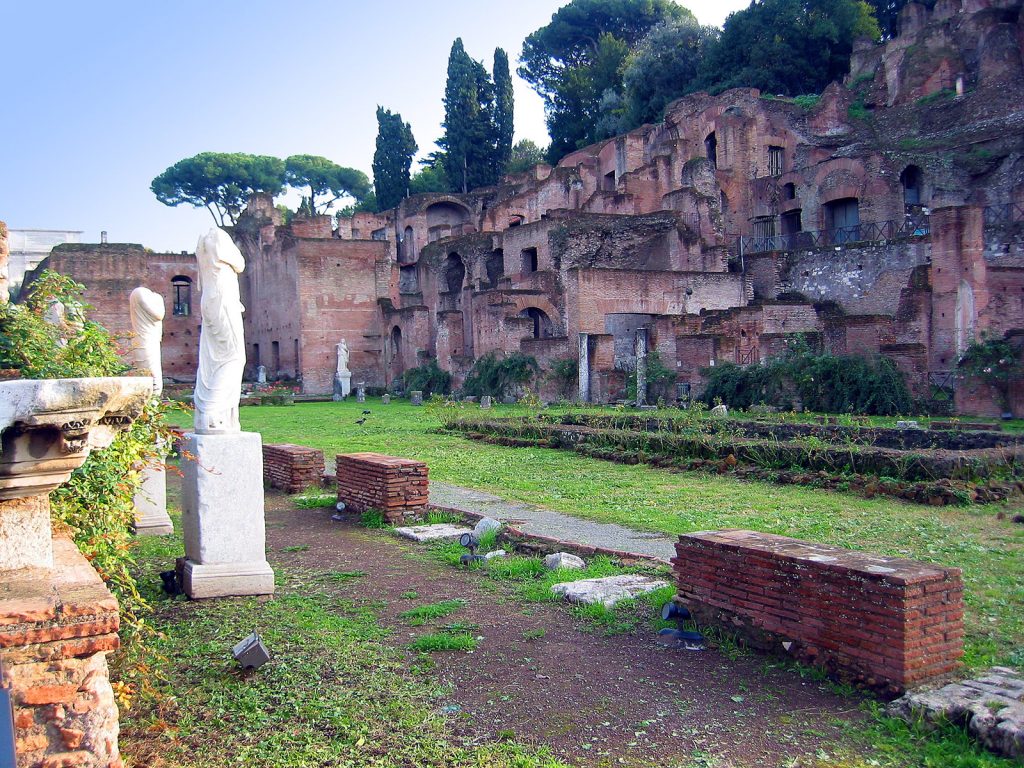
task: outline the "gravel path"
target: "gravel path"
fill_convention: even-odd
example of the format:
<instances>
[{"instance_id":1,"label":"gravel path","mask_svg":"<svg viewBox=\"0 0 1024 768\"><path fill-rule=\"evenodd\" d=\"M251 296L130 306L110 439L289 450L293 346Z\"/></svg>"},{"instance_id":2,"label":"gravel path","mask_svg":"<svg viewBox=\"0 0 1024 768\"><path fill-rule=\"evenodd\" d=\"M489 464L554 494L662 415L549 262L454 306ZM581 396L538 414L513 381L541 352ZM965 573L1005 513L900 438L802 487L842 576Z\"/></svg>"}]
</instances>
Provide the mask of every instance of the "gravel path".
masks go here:
<instances>
[{"instance_id":1,"label":"gravel path","mask_svg":"<svg viewBox=\"0 0 1024 768\"><path fill-rule=\"evenodd\" d=\"M430 487L430 503L435 506L485 515L514 526L525 533L555 538L584 545L617 550L668 560L675 555L674 539L661 534L642 532L616 525L590 521L523 503L506 500L491 494L454 485L432 481Z\"/></svg>"}]
</instances>

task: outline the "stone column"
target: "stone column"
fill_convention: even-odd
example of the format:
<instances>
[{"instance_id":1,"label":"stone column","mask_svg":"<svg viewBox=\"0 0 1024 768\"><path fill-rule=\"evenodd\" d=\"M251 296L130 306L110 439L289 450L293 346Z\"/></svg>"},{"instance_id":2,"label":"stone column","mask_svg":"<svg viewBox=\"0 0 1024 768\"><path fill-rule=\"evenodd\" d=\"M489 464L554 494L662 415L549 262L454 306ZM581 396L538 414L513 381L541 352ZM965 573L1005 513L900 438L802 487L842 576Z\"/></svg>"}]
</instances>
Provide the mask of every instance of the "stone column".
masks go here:
<instances>
[{"instance_id":1,"label":"stone column","mask_svg":"<svg viewBox=\"0 0 1024 768\"><path fill-rule=\"evenodd\" d=\"M135 513L135 534L140 535L168 535L174 532L173 524L167 511L166 472L163 461L163 445L158 443L157 450L160 455L148 466L142 470L140 486L134 497Z\"/></svg>"},{"instance_id":2,"label":"stone column","mask_svg":"<svg viewBox=\"0 0 1024 768\"><path fill-rule=\"evenodd\" d=\"M590 386L590 365L589 342L589 334L585 333L580 333L578 337L578 397L581 402L590 402L591 395Z\"/></svg>"},{"instance_id":3,"label":"stone column","mask_svg":"<svg viewBox=\"0 0 1024 768\"><path fill-rule=\"evenodd\" d=\"M642 407L647 404L647 366L648 342L647 329L641 328L635 332L636 383L637 390L636 399L636 407Z\"/></svg>"}]
</instances>

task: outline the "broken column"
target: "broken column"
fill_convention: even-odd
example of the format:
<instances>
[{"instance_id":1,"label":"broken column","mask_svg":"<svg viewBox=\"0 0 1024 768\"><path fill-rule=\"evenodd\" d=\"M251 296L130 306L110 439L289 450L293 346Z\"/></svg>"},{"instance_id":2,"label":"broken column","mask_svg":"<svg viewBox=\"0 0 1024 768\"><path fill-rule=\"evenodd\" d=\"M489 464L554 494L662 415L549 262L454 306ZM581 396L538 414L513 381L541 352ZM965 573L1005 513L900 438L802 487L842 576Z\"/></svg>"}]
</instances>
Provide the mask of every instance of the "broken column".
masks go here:
<instances>
[{"instance_id":1,"label":"broken column","mask_svg":"<svg viewBox=\"0 0 1024 768\"><path fill-rule=\"evenodd\" d=\"M580 402L590 402L590 365L589 342L589 334L584 333L580 333L578 340L578 394Z\"/></svg>"},{"instance_id":2,"label":"broken column","mask_svg":"<svg viewBox=\"0 0 1024 768\"><path fill-rule=\"evenodd\" d=\"M152 388L148 378L108 378L104 379L26 380L0 383L0 567L0 654L4 663L4 680L11 693L15 726L14 735L18 768L33 766L82 766L86 768L112 768L122 765L118 748L118 712L110 682L106 656L118 648L119 607L116 600L70 538L51 536L49 494L83 464L91 450L105 447L140 414Z\"/></svg>"},{"instance_id":3,"label":"broken column","mask_svg":"<svg viewBox=\"0 0 1024 768\"><path fill-rule=\"evenodd\" d=\"M646 405L647 401L647 366L648 344L647 329L641 328L636 330L635 337L636 379L636 405L638 408Z\"/></svg>"},{"instance_id":4,"label":"broken column","mask_svg":"<svg viewBox=\"0 0 1024 768\"><path fill-rule=\"evenodd\" d=\"M181 568L182 589L192 598L273 594L274 574L266 559L262 449L260 434L242 432L237 418L245 354L241 305L237 275L244 270L245 261L227 233L216 228L200 239L197 249L202 297L202 323L199 366L195 389L195 431L186 435L183 444L183 502L182 527L185 543L185 558Z\"/></svg>"}]
</instances>

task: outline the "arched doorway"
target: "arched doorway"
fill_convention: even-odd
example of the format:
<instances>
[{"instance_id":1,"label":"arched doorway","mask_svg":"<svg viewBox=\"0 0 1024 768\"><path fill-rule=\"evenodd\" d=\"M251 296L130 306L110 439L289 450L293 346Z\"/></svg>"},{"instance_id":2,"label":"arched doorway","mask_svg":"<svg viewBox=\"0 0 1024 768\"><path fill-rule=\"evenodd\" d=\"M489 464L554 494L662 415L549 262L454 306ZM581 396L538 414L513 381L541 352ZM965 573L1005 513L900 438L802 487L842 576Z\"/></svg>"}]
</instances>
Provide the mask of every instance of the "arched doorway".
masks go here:
<instances>
[{"instance_id":1,"label":"arched doorway","mask_svg":"<svg viewBox=\"0 0 1024 768\"><path fill-rule=\"evenodd\" d=\"M392 381L400 380L405 369L404 360L403 335L400 326L395 326L392 330L390 336L391 372L391 377Z\"/></svg>"},{"instance_id":2,"label":"arched doorway","mask_svg":"<svg viewBox=\"0 0 1024 768\"><path fill-rule=\"evenodd\" d=\"M537 339L550 338L554 337L554 328L550 317L541 309L534 307L530 307L520 312L519 317L528 318L533 321L532 338Z\"/></svg>"}]
</instances>

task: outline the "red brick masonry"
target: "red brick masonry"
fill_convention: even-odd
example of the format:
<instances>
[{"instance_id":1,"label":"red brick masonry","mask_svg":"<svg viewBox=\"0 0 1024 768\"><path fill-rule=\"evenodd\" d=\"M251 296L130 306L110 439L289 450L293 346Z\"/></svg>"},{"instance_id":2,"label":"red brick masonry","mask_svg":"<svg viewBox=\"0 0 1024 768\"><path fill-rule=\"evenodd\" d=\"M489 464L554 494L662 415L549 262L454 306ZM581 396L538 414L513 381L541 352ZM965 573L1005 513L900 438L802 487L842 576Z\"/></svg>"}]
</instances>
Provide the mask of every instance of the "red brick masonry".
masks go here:
<instances>
[{"instance_id":1,"label":"red brick masonry","mask_svg":"<svg viewBox=\"0 0 1024 768\"><path fill-rule=\"evenodd\" d=\"M337 455L337 473L338 499L347 505L348 510L358 513L371 509L382 510L388 523L399 524L422 517L428 503L429 488L427 464L420 462L373 453Z\"/></svg>"},{"instance_id":2,"label":"red brick masonry","mask_svg":"<svg viewBox=\"0 0 1024 768\"><path fill-rule=\"evenodd\" d=\"M325 469L325 459L322 451L307 447L290 444L264 444L262 448L263 452L264 476L271 486L289 493L297 493L312 486L320 487Z\"/></svg>"},{"instance_id":3,"label":"red brick masonry","mask_svg":"<svg viewBox=\"0 0 1024 768\"><path fill-rule=\"evenodd\" d=\"M26 569L5 573L0 584L0 652L13 697L18 768L110 768L122 765L117 745L118 713L109 679L106 654L118 648L119 605L94 570L68 538L54 538L54 569Z\"/></svg>"},{"instance_id":4,"label":"red brick masonry","mask_svg":"<svg viewBox=\"0 0 1024 768\"><path fill-rule=\"evenodd\" d=\"M943 568L915 561L873 555L769 534L740 530L725 530L682 535L676 546L677 556L673 561L681 601L687 605L699 622L723 626L731 632L739 632L750 645L769 651L784 652L880 690L896 694L910 686L955 670L963 653L962 586L960 569Z\"/></svg>"}]
</instances>

